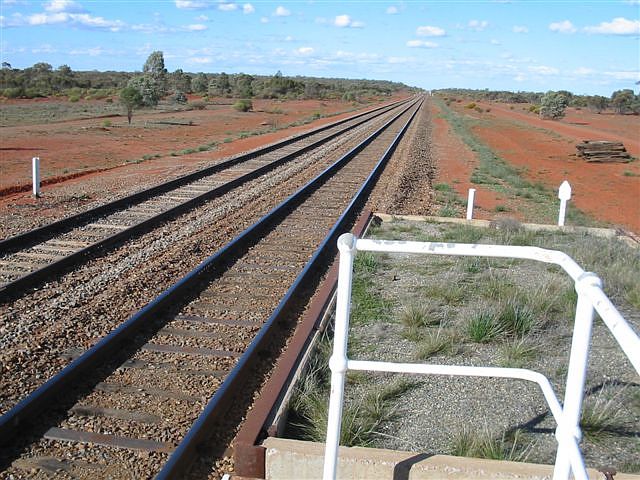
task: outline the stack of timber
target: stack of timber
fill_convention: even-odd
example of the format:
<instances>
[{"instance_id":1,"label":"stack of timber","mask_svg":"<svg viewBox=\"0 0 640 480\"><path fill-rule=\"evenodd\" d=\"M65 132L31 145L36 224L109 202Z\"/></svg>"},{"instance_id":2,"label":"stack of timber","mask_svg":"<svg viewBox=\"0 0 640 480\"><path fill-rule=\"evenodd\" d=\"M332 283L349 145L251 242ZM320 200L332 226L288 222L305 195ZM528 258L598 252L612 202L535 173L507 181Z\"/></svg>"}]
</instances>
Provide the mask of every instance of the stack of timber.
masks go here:
<instances>
[{"instance_id":1,"label":"stack of timber","mask_svg":"<svg viewBox=\"0 0 640 480\"><path fill-rule=\"evenodd\" d=\"M631 156L627 152L622 142L612 142L599 140L599 141L586 140L581 143L576 145L578 151L578 155L589 162L627 162L631 160Z\"/></svg>"}]
</instances>

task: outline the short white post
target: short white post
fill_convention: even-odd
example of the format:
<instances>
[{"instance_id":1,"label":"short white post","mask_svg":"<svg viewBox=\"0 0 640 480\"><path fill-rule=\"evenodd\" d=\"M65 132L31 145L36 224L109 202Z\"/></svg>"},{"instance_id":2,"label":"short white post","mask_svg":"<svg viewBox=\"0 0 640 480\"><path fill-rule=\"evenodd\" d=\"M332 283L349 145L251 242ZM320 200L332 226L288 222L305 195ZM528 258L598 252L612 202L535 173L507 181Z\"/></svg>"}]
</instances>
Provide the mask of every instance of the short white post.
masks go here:
<instances>
[{"instance_id":1,"label":"short white post","mask_svg":"<svg viewBox=\"0 0 640 480\"><path fill-rule=\"evenodd\" d=\"M40 157L32 157L32 168L33 190L33 194L36 198L40 196Z\"/></svg>"},{"instance_id":2,"label":"short white post","mask_svg":"<svg viewBox=\"0 0 640 480\"><path fill-rule=\"evenodd\" d=\"M467 205L466 218L467 220L471 220L473 218L473 214L474 198L476 189L472 188L470 188L468 192L468 201Z\"/></svg>"},{"instance_id":3,"label":"short white post","mask_svg":"<svg viewBox=\"0 0 640 480\"><path fill-rule=\"evenodd\" d=\"M557 428L566 430L557 432L558 444L553 480L568 480L571 471L568 445L562 441L562 436L568 434L568 428L572 431L574 435L580 432L579 428L588 360L588 356L594 313L594 308L589 297L584 290L590 286L602 287L601 281L594 273L585 272L577 280L575 285L578 296L566 384L562 415L563 419ZM579 442L580 438L575 439Z\"/></svg>"},{"instance_id":4,"label":"short white post","mask_svg":"<svg viewBox=\"0 0 640 480\"><path fill-rule=\"evenodd\" d=\"M562 183L559 188L558 198L561 200L560 205L558 221L558 226L564 226L565 222L566 206L567 202L571 197L571 187L569 183L565 179Z\"/></svg>"},{"instance_id":5,"label":"short white post","mask_svg":"<svg viewBox=\"0 0 640 480\"><path fill-rule=\"evenodd\" d=\"M323 480L332 480L336 478L337 464L343 405L344 383L347 367L347 344L349 324L349 317L351 294L353 261L356 251L356 239L350 232L340 236L338 240L338 247L340 254L336 306L336 313L334 333L334 346L332 355L329 362L329 366L331 370L331 384L323 474Z\"/></svg>"}]
</instances>

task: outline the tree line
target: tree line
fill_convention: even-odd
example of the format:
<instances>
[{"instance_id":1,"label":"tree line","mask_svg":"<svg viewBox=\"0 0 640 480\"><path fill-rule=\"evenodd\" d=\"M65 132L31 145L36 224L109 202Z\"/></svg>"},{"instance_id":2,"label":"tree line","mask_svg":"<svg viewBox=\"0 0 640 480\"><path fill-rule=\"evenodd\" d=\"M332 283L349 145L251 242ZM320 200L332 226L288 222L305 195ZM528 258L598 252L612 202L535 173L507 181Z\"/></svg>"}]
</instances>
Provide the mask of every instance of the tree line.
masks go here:
<instances>
[{"instance_id":1,"label":"tree line","mask_svg":"<svg viewBox=\"0 0 640 480\"><path fill-rule=\"evenodd\" d=\"M369 96L385 96L401 90L417 90L400 83L377 80L351 80L330 78L288 77L279 72L271 76L252 75L243 73L232 74L222 73L189 73L179 69L169 73L165 67L163 53L158 51L150 54L143 67L142 72L88 71L73 71L67 64L54 69L50 64L41 62L24 69L13 68L5 61L0 72L0 95L9 98L29 98L67 95L70 99L91 98L102 98L119 94L121 90L131 86L141 94L143 104L147 106L156 105L160 99L167 98L180 102L186 101L186 94L242 98L305 99L343 99L351 102Z\"/></svg>"},{"instance_id":2,"label":"tree line","mask_svg":"<svg viewBox=\"0 0 640 480\"><path fill-rule=\"evenodd\" d=\"M597 95L578 95L565 90L542 92L520 92L462 89L442 89L433 91L443 96L471 98L469 99L511 103L527 103L538 107L538 111L544 116L551 118L557 118L562 115L566 106L582 108L587 108L597 113L610 109L619 114L640 114L640 95L636 95L632 89L624 89L615 91L608 97Z\"/></svg>"}]
</instances>

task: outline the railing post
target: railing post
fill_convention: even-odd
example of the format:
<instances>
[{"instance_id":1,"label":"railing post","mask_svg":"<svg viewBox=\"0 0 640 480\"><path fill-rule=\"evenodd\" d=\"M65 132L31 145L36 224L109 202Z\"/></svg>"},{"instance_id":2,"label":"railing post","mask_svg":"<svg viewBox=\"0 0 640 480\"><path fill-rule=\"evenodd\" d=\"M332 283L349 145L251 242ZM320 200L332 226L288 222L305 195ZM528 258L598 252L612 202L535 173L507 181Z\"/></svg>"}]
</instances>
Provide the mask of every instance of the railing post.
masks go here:
<instances>
[{"instance_id":1,"label":"railing post","mask_svg":"<svg viewBox=\"0 0 640 480\"><path fill-rule=\"evenodd\" d=\"M558 445L553 480L567 480L571 471L568 449L564 439L567 434L580 435L579 429L587 368L588 356L594 313L593 304L582 286L602 286L601 280L594 273L585 272L575 281L575 286L578 296L565 392L562 419L556 431ZM575 438L578 443L580 438Z\"/></svg>"},{"instance_id":2,"label":"railing post","mask_svg":"<svg viewBox=\"0 0 640 480\"><path fill-rule=\"evenodd\" d=\"M337 463L343 404L344 382L347 366L347 347L353 264L356 248L356 239L350 232L340 236L338 240L338 248L340 253L337 292L336 311L333 352L329 362L329 366L331 370L331 386L328 415L327 434L323 472L323 480L332 480L336 478Z\"/></svg>"},{"instance_id":3,"label":"railing post","mask_svg":"<svg viewBox=\"0 0 640 480\"><path fill-rule=\"evenodd\" d=\"M470 221L473 217L474 198L476 189L472 188L471 187L468 191L468 200L467 204L466 219Z\"/></svg>"}]
</instances>

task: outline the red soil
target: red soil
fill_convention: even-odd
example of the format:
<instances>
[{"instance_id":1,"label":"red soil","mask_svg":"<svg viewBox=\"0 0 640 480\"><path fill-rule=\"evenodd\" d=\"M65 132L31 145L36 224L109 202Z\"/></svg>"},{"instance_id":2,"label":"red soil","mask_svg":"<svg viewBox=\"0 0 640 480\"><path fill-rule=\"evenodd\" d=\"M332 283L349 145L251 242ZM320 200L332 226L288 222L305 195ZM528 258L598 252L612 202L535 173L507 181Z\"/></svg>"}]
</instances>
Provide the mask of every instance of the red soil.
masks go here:
<instances>
[{"instance_id":1,"label":"red soil","mask_svg":"<svg viewBox=\"0 0 640 480\"><path fill-rule=\"evenodd\" d=\"M522 112L522 106L499 104L476 103L485 111L481 113L464 108L464 102L452 104L458 113L481 120L473 129L473 133L499 156L511 164L523 169L523 175L532 182L539 182L556 190L563 180L568 180L572 187L571 203L596 219L640 233L640 162L624 163L588 163L576 156L577 152L575 145L584 140L599 140L622 141L630 155L640 158L640 116L597 114L584 110L568 109L566 117L559 121L543 120L534 114ZM455 187L465 196L473 166L470 161L467 168L449 172L458 161L459 152L455 149L441 160L443 182L454 175L465 181ZM496 194L480 186L473 186L479 190L477 194L484 207L492 208ZM518 211L518 202L510 198L509 207L515 206L515 216L527 220L525 211ZM465 145L461 146L467 157L475 155ZM479 217L490 218L489 212L480 212Z\"/></svg>"},{"instance_id":2,"label":"red soil","mask_svg":"<svg viewBox=\"0 0 640 480\"><path fill-rule=\"evenodd\" d=\"M196 110L177 112L143 112L134 114L132 126L127 125L126 117L111 117L111 126L104 127L102 116L85 120L68 120L36 125L5 127L0 130L2 145L0 152L0 195L30 188L30 163L33 156L41 157L43 185L75 177L79 173L90 173L141 160L144 155L165 155L187 149L196 149L211 142L220 142L214 152L205 152L207 158L229 155L290 135L302 128L294 128L226 143L231 137L235 140L241 132L264 132L318 115L323 116L344 112L353 108L351 104L339 101L318 101L314 100L290 101L254 100L254 112L241 113L234 110L229 99L222 99L226 104L209 105L206 110ZM174 156L173 164L204 160L202 154ZM18 100L33 103L34 107L44 102L65 102L57 99ZM338 117L314 122L317 126ZM308 124L301 129L311 128Z\"/></svg>"}]
</instances>

